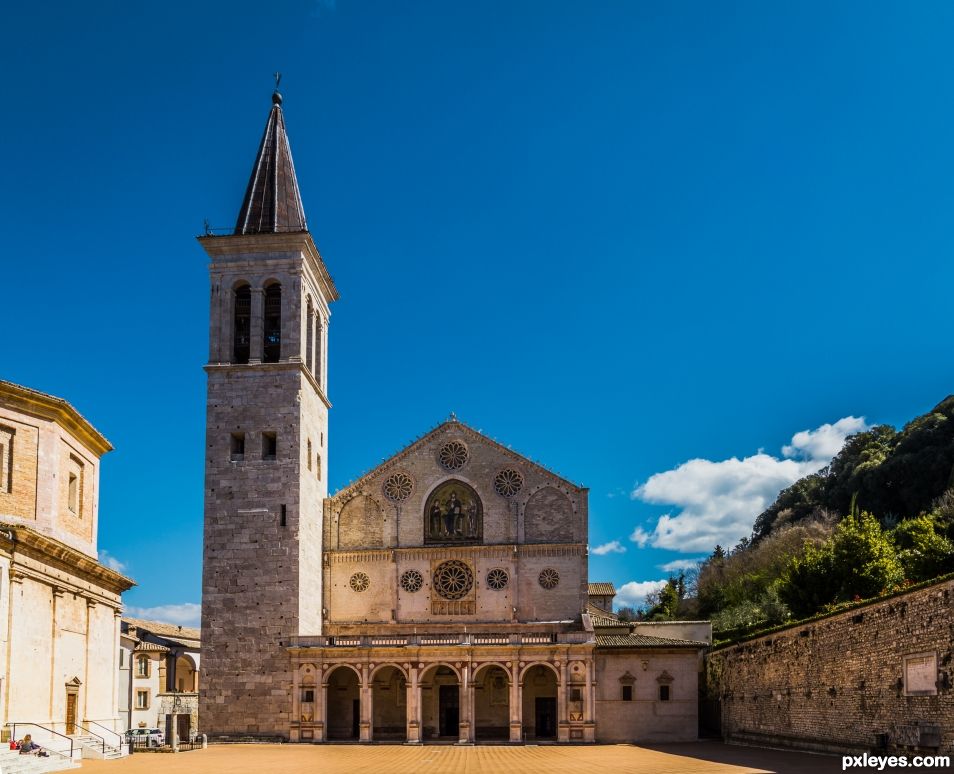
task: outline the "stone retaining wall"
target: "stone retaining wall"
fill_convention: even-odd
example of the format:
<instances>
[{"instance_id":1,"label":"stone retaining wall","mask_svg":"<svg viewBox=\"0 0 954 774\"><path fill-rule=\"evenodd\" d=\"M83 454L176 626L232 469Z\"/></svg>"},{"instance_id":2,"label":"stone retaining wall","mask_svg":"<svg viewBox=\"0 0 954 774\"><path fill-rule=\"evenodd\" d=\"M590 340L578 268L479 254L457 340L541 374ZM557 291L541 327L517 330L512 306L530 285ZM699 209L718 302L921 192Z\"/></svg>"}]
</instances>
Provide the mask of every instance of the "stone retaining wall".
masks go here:
<instances>
[{"instance_id":1,"label":"stone retaining wall","mask_svg":"<svg viewBox=\"0 0 954 774\"><path fill-rule=\"evenodd\" d=\"M888 749L954 752L954 580L946 580L927 587L716 650L706 655L706 698L721 705L721 732L725 740L830 751Z\"/></svg>"}]
</instances>

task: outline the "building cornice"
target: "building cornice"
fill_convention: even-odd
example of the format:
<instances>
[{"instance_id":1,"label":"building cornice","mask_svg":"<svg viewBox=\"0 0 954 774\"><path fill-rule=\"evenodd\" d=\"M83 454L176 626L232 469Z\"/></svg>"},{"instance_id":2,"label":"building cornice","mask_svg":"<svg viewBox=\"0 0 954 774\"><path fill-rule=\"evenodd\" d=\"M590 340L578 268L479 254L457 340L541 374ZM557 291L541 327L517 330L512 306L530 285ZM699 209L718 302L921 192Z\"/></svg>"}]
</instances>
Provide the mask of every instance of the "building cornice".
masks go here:
<instances>
[{"instance_id":1,"label":"building cornice","mask_svg":"<svg viewBox=\"0 0 954 774\"><path fill-rule=\"evenodd\" d=\"M0 404L19 411L55 422L68 431L99 457L113 449L112 444L66 400L4 380L0 380Z\"/></svg>"},{"instance_id":2,"label":"building cornice","mask_svg":"<svg viewBox=\"0 0 954 774\"><path fill-rule=\"evenodd\" d=\"M214 262L220 258L267 253L298 252L303 254L318 280L322 291L330 303L339 299L339 294L332 278L309 231L293 232L264 233L241 235L204 235L196 238Z\"/></svg>"},{"instance_id":3,"label":"building cornice","mask_svg":"<svg viewBox=\"0 0 954 774\"><path fill-rule=\"evenodd\" d=\"M133 580L101 564L95 559L55 539L42 534L28 527L7 522L0 522L0 547L7 547L13 554L23 549L37 554L44 560L54 560L66 570L80 575L84 580L93 581L107 590L119 595L136 585Z\"/></svg>"}]
</instances>

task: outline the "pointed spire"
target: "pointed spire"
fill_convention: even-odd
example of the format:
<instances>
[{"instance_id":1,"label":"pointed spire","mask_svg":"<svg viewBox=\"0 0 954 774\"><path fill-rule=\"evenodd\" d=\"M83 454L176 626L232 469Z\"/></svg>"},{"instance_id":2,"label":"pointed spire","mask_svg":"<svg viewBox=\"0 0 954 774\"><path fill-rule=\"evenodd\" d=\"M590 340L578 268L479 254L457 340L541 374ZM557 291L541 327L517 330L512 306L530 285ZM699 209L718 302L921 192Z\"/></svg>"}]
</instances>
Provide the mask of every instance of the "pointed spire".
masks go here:
<instances>
[{"instance_id":1,"label":"pointed spire","mask_svg":"<svg viewBox=\"0 0 954 774\"><path fill-rule=\"evenodd\" d=\"M235 234L246 234L308 231L281 107L282 97L278 90L276 81L276 90L272 96L272 106L235 228Z\"/></svg>"}]
</instances>

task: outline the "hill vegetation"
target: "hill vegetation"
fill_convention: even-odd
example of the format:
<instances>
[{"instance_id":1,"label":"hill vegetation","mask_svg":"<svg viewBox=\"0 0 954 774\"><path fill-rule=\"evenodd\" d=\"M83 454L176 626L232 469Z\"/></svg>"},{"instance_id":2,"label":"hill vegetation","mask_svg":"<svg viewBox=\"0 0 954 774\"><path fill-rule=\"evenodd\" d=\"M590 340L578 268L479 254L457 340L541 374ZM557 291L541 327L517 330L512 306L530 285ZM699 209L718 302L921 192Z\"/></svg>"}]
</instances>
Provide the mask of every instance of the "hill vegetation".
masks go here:
<instances>
[{"instance_id":1,"label":"hill vegetation","mask_svg":"<svg viewBox=\"0 0 954 774\"><path fill-rule=\"evenodd\" d=\"M729 551L718 545L696 571L675 576L635 614L646 619L709 618L722 638L837 608L841 604L897 591L909 585L954 572L954 396L949 396L931 411L907 424L900 432L885 424L847 438L841 451L824 470L801 479L780 493L774 503L756 518L751 535Z\"/></svg>"}]
</instances>

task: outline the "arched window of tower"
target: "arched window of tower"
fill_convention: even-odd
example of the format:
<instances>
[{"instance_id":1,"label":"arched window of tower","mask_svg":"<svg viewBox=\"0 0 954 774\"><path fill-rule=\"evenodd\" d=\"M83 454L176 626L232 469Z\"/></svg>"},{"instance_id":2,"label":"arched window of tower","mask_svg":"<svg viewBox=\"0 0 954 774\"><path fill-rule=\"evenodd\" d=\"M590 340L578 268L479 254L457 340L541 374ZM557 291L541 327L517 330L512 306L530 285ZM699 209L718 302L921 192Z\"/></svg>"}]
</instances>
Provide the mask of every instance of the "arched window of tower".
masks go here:
<instances>
[{"instance_id":1,"label":"arched window of tower","mask_svg":"<svg viewBox=\"0 0 954 774\"><path fill-rule=\"evenodd\" d=\"M234 295L234 334L232 363L245 364L249 363L250 349L251 309L251 288L246 284L236 288Z\"/></svg>"},{"instance_id":2,"label":"arched window of tower","mask_svg":"<svg viewBox=\"0 0 954 774\"><path fill-rule=\"evenodd\" d=\"M282 292L280 283L274 283L265 288L263 324L263 362L270 363L278 362L281 357L281 300Z\"/></svg>"}]
</instances>

